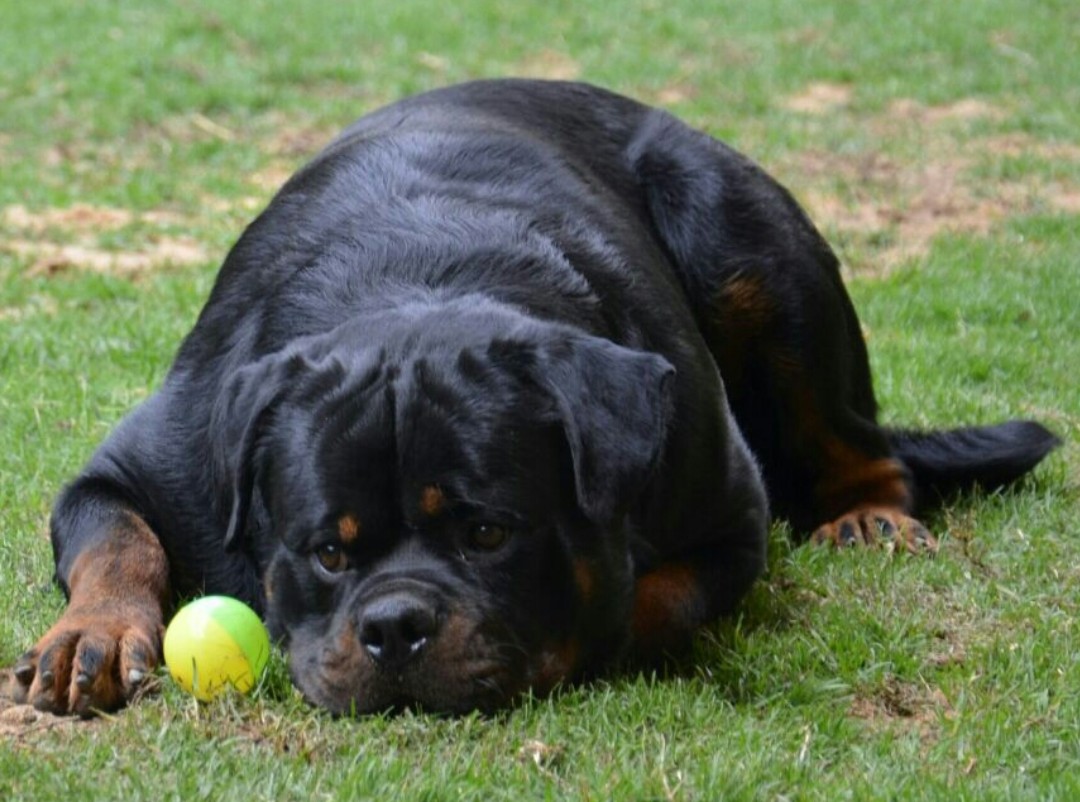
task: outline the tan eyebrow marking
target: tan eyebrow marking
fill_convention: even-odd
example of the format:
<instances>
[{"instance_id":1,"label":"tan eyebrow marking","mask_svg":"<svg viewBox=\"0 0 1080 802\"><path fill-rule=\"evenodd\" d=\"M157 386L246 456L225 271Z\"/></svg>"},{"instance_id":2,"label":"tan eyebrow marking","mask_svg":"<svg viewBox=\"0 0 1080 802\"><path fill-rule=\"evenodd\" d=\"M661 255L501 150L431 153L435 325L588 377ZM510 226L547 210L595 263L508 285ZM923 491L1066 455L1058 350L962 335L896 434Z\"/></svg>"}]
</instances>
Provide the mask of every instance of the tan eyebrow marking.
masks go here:
<instances>
[{"instance_id":1,"label":"tan eyebrow marking","mask_svg":"<svg viewBox=\"0 0 1080 802\"><path fill-rule=\"evenodd\" d=\"M360 533L361 527L360 523L356 516L352 514L347 514L338 519L338 532L342 542L346 544L354 543Z\"/></svg>"},{"instance_id":2,"label":"tan eyebrow marking","mask_svg":"<svg viewBox=\"0 0 1080 802\"><path fill-rule=\"evenodd\" d=\"M425 516L433 517L439 514L445 509L446 503L446 498L444 493L441 488L436 485L427 485L421 490L420 505L420 510Z\"/></svg>"}]
</instances>

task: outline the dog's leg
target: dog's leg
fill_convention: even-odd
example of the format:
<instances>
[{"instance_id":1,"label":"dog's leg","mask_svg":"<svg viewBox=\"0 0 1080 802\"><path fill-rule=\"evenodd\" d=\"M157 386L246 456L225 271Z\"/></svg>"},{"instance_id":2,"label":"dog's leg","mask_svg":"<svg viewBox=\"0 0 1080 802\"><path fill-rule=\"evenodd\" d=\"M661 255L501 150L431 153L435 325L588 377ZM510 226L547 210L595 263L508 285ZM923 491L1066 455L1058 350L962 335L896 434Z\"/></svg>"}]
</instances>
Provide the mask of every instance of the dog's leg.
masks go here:
<instances>
[{"instance_id":1,"label":"dog's leg","mask_svg":"<svg viewBox=\"0 0 1080 802\"><path fill-rule=\"evenodd\" d=\"M855 313L841 281L836 257L790 195L750 161L709 137L659 112L645 123L629 149L655 227L692 304L703 335L719 367L735 418L760 462L774 511L801 530L814 530L816 540L838 544L891 543L912 551L934 547L933 539L911 514L912 494L907 468L892 453L884 432L876 423L876 408L866 350Z\"/></svg>"},{"instance_id":2,"label":"dog's leg","mask_svg":"<svg viewBox=\"0 0 1080 802\"><path fill-rule=\"evenodd\" d=\"M58 506L53 521L53 535L58 561L57 576L69 599L68 607L57 623L18 662L15 668L15 695L48 712L86 714L118 708L131 698L160 660L164 613L170 596L168 561L160 542L143 519L122 502L97 491L74 486Z\"/></svg>"},{"instance_id":3,"label":"dog's leg","mask_svg":"<svg viewBox=\"0 0 1080 802\"><path fill-rule=\"evenodd\" d=\"M814 255L824 264L801 264L796 260L759 270L744 270L722 278L712 298L704 332L726 382L734 414L760 460L776 511L790 519L799 530L812 530L814 540L839 546L879 544L912 552L935 548L934 540L919 522L910 517L913 502L909 473L904 464L893 456L884 432L875 422L876 413L866 352L853 309L841 285L835 264L825 252ZM781 275L798 271L802 281L784 285ZM822 280L835 274L836 281Z\"/></svg>"}]
</instances>

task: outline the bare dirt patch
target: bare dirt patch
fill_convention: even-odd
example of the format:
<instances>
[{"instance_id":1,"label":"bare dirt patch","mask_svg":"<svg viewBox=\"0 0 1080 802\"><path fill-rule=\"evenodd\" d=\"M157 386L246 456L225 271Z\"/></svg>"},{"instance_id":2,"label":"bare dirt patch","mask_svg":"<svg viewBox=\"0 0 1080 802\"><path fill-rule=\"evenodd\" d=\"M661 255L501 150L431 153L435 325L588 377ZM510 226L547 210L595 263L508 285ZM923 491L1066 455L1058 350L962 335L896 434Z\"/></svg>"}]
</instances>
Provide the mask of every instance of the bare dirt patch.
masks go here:
<instances>
[{"instance_id":1,"label":"bare dirt patch","mask_svg":"<svg viewBox=\"0 0 1080 802\"><path fill-rule=\"evenodd\" d=\"M295 171L295 166L286 162L276 160L249 175L248 181L256 188L264 193L272 193L277 191L291 176Z\"/></svg>"},{"instance_id":2,"label":"bare dirt patch","mask_svg":"<svg viewBox=\"0 0 1080 802\"><path fill-rule=\"evenodd\" d=\"M685 102L693 99L697 93L695 88L689 83L677 83L669 84L661 88L655 93L651 99L656 103L663 106L670 106Z\"/></svg>"},{"instance_id":3,"label":"bare dirt patch","mask_svg":"<svg viewBox=\"0 0 1080 802\"><path fill-rule=\"evenodd\" d=\"M192 239L153 232L138 248L124 250L102 246L97 235L122 230L137 222L157 227L177 225L184 222L183 217L167 211L152 211L138 215L125 209L78 204L70 207L45 209L32 211L21 205L5 207L0 214L4 229L15 234L0 240L0 248L29 262L28 275L53 275L68 271L98 272L130 277L160 268L193 265L207 260L205 249Z\"/></svg>"},{"instance_id":4,"label":"bare dirt patch","mask_svg":"<svg viewBox=\"0 0 1080 802\"><path fill-rule=\"evenodd\" d=\"M0 739L10 742L19 740L28 736L53 729L79 726L84 721L71 716L63 717L39 711L30 705L17 703L11 697L10 691L15 681L10 671L0 671Z\"/></svg>"},{"instance_id":5,"label":"bare dirt patch","mask_svg":"<svg viewBox=\"0 0 1080 802\"><path fill-rule=\"evenodd\" d=\"M113 251L90 245L78 244L60 244L39 241L13 240L3 243L3 248L31 261L28 276L51 276L70 271L99 273L131 277L161 268L194 265L205 261L207 257L205 250L198 243L186 238L161 237L140 250L130 251Z\"/></svg>"},{"instance_id":6,"label":"bare dirt patch","mask_svg":"<svg viewBox=\"0 0 1080 802\"><path fill-rule=\"evenodd\" d=\"M9 227L37 234L52 228L57 228L75 231L110 231L119 229L131 224L135 216L129 211L124 209L77 204L66 208L51 208L32 212L22 205L7 206L3 211L3 222Z\"/></svg>"},{"instance_id":7,"label":"bare dirt patch","mask_svg":"<svg viewBox=\"0 0 1080 802\"><path fill-rule=\"evenodd\" d=\"M810 84L798 93L787 98L782 105L789 110L810 115L824 115L849 105L854 91L850 85L821 82L816 82Z\"/></svg>"},{"instance_id":8,"label":"bare dirt patch","mask_svg":"<svg viewBox=\"0 0 1080 802\"><path fill-rule=\"evenodd\" d=\"M1051 205L1060 210L1069 214L1080 215L1080 189L1074 188L1059 188L1058 191L1050 195L1048 199Z\"/></svg>"},{"instance_id":9,"label":"bare dirt patch","mask_svg":"<svg viewBox=\"0 0 1080 802\"><path fill-rule=\"evenodd\" d=\"M967 121L984 119L995 120L1003 119L1006 115L1005 111L983 100L976 98L963 98L950 103L928 106L912 99L902 98L893 101L887 109L886 118L893 121L906 121L934 125L949 121Z\"/></svg>"},{"instance_id":10,"label":"bare dirt patch","mask_svg":"<svg viewBox=\"0 0 1080 802\"><path fill-rule=\"evenodd\" d=\"M573 80L579 77L581 73L581 65L567 54L551 49L545 49L527 56L515 64L511 70L510 74L555 80Z\"/></svg>"},{"instance_id":11,"label":"bare dirt patch","mask_svg":"<svg viewBox=\"0 0 1080 802\"><path fill-rule=\"evenodd\" d=\"M312 157L341 132L341 126L320 124L312 122L298 122L282 114L274 113L267 116L260 126L269 128L272 132L259 143L260 150L270 156L283 159L300 160Z\"/></svg>"},{"instance_id":12,"label":"bare dirt patch","mask_svg":"<svg viewBox=\"0 0 1080 802\"><path fill-rule=\"evenodd\" d=\"M1030 191L1019 185L998 185L991 194L983 194L965 178L969 161L962 158L930 160L920 164L902 163L876 153L857 158L828 153L814 152L801 155L798 172L810 179L804 198L814 218L825 230L833 229L853 246L854 269L884 275L898 265L924 255L935 237L945 233L987 234L995 223L1007 215L1031 207Z\"/></svg>"},{"instance_id":13,"label":"bare dirt patch","mask_svg":"<svg viewBox=\"0 0 1080 802\"><path fill-rule=\"evenodd\" d=\"M881 687L868 694L857 696L851 704L850 715L867 723L870 727L886 729L891 727L912 728L918 730L923 740L928 741L935 739L939 731L942 718L948 719L955 715L952 706L943 692L939 689L903 681L890 676Z\"/></svg>"},{"instance_id":14,"label":"bare dirt patch","mask_svg":"<svg viewBox=\"0 0 1080 802\"><path fill-rule=\"evenodd\" d=\"M1051 161L1060 161L1072 163L1080 163L1080 145L1068 142L1044 141L1025 133L1016 132L986 137L977 141L977 147L992 155L1014 158L1030 156Z\"/></svg>"},{"instance_id":15,"label":"bare dirt patch","mask_svg":"<svg viewBox=\"0 0 1080 802\"><path fill-rule=\"evenodd\" d=\"M1080 187L1064 179L1052 180L1034 171L1028 174L1011 171L1007 179L979 174L979 168L1000 163L1001 159L1031 156L1057 163L1080 164L1080 145L1069 142L1045 141L1022 132L971 137L956 126L974 120L999 120L1005 117L1005 110L978 99L970 98L932 107L908 99L895 100L881 115L867 119L864 129L876 134L885 149L893 142L901 145L892 156L879 151L848 153L815 150L797 153L777 170L802 198L814 219L836 241L849 267L858 274L887 275L895 267L923 257L936 237L949 233L985 236L1006 217L1045 209L1072 214L1080 214ZM803 100L810 109L814 93L808 92ZM827 101L828 91L820 94Z\"/></svg>"},{"instance_id":16,"label":"bare dirt patch","mask_svg":"<svg viewBox=\"0 0 1080 802\"><path fill-rule=\"evenodd\" d=\"M189 222L182 214L167 210L153 210L137 213L122 208L99 206L87 204L75 204L69 207L50 207L32 211L20 203L2 208L0 218L6 228L37 235L52 230L71 233L93 233L115 231L136 223L160 227L184 225Z\"/></svg>"}]
</instances>

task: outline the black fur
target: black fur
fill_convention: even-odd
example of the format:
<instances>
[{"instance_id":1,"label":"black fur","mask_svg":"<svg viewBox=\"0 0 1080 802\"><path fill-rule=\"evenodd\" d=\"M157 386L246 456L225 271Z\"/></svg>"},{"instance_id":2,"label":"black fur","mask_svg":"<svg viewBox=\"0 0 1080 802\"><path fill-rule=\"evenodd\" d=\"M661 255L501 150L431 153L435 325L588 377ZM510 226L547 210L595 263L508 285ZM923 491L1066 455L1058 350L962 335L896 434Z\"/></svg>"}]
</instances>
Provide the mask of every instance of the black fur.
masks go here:
<instances>
[{"instance_id":1,"label":"black fur","mask_svg":"<svg viewBox=\"0 0 1080 802\"><path fill-rule=\"evenodd\" d=\"M916 503L922 508L960 492L977 488L992 491L1007 487L1035 467L1044 457L1061 444L1061 440L1040 424L1030 421L1012 421L994 426L976 426L929 432L897 430L887 432L894 453L911 471L916 491Z\"/></svg>"},{"instance_id":2,"label":"black fur","mask_svg":"<svg viewBox=\"0 0 1080 802\"><path fill-rule=\"evenodd\" d=\"M903 460L917 487L1009 482L1033 466L1056 442L1036 423L927 435L888 434L878 426L866 352L832 252L787 192L743 156L659 111L590 86L556 82L504 81L467 84L409 99L362 118L291 179L230 252L207 303L160 391L125 420L56 503L52 535L59 579L70 591L76 564L111 541L120 512L146 522L166 551L174 594L227 593L256 606L289 653L293 677L310 699L335 711L370 711L411 704L451 711L502 706L529 687L539 692L608 663L631 648L644 653L685 643L698 626L732 609L764 567L769 493L776 511L807 531L864 504L910 512Z\"/></svg>"}]
</instances>

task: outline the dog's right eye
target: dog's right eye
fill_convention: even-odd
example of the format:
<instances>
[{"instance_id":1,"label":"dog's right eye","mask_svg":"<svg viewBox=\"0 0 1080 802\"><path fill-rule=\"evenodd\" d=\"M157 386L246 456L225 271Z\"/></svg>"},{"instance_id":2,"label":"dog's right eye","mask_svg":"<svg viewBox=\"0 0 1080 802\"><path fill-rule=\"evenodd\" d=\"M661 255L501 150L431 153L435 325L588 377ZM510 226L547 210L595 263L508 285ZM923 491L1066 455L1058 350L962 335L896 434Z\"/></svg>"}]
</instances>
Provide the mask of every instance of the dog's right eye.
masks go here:
<instances>
[{"instance_id":1,"label":"dog's right eye","mask_svg":"<svg viewBox=\"0 0 1080 802\"><path fill-rule=\"evenodd\" d=\"M467 542L470 549L481 552L492 552L498 550L509 540L510 532L506 527L489 524L480 524L473 527L468 533Z\"/></svg>"},{"instance_id":2,"label":"dog's right eye","mask_svg":"<svg viewBox=\"0 0 1080 802\"><path fill-rule=\"evenodd\" d=\"M349 566L349 557L339 545L330 543L319 547L315 552L315 557L320 567L327 572L331 574L336 574L345 571Z\"/></svg>"}]
</instances>

